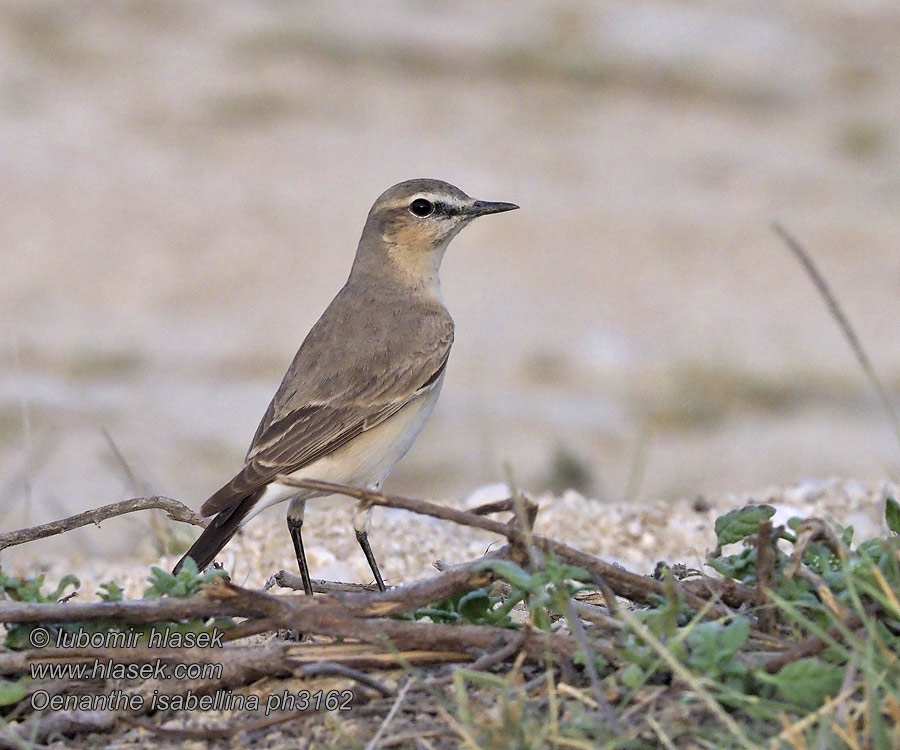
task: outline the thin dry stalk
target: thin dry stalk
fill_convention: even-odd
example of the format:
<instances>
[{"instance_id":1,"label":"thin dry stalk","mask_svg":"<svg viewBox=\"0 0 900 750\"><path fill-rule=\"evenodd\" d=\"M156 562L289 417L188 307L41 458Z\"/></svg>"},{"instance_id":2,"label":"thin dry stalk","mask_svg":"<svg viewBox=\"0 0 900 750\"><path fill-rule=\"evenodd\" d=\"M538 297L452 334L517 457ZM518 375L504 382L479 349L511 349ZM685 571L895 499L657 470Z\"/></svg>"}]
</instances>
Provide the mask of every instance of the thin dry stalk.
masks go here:
<instances>
[{"instance_id":1,"label":"thin dry stalk","mask_svg":"<svg viewBox=\"0 0 900 750\"><path fill-rule=\"evenodd\" d=\"M761 607L758 617L758 628L764 632L770 633L774 630L776 619L776 611L770 606L765 606L768 599L768 592L774 586L776 554L773 539L773 526L771 520L767 518L759 521L757 539L756 571L758 584L757 589L757 596L758 602Z\"/></svg>"},{"instance_id":2,"label":"thin dry stalk","mask_svg":"<svg viewBox=\"0 0 900 750\"><path fill-rule=\"evenodd\" d=\"M173 520L205 527L209 521L193 511L187 506L174 499L161 496L135 498L107 505L45 524L0 534L0 551L13 546L64 533L80 527L98 523L113 517L147 509L162 509Z\"/></svg>"},{"instance_id":3,"label":"thin dry stalk","mask_svg":"<svg viewBox=\"0 0 900 750\"><path fill-rule=\"evenodd\" d=\"M900 419L886 391L848 318L844 313L828 284L809 254L795 237L788 232L779 222L773 222L772 228L798 260L825 302L831 315L837 323L870 383L875 391L900 447Z\"/></svg>"}]
</instances>

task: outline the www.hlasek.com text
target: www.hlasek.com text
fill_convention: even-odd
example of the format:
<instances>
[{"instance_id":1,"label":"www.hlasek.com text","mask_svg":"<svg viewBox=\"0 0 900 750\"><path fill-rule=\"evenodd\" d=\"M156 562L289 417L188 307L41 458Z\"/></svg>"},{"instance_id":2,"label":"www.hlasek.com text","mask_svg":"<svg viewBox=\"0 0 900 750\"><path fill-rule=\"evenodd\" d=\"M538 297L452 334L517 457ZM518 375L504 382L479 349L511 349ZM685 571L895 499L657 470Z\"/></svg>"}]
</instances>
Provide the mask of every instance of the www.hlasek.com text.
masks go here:
<instances>
[{"instance_id":1,"label":"www.hlasek.com text","mask_svg":"<svg viewBox=\"0 0 900 750\"><path fill-rule=\"evenodd\" d=\"M97 659L92 662L82 663L63 663L51 662L31 663L29 667L32 680L54 679L80 682L105 679L123 680L127 679L156 680L168 680L203 679L218 680L222 678L223 668L222 663L177 663L171 664L159 659L146 663L122 663L112 659L104 660Z\"/></svg>"}]
</instances>

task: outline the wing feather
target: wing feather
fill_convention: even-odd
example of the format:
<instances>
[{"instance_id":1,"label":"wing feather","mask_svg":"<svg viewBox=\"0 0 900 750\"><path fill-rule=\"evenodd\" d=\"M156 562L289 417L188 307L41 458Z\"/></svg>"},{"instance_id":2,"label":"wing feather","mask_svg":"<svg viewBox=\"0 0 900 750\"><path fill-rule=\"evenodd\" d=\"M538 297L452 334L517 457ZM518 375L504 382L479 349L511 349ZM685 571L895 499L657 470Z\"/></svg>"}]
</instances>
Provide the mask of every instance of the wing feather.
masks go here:
<instances>
[{"instance_id":1,"label":"wing feather","mask_svg":"<svg viewBox=\"0 0 900 750\"><path fill-rule=\"evenodd\" d=\"M453 339L453 322L441 307L438 315L424 316L425 324L416 329L421 343L406 341L403 368L387 367L394 354L374 330L369 347L353 360L349 369L340 370L327 361L309 361L310 341L329 332L317 331L322 321L309 334L258 428L243 468L233 479L205 502L200 511L206 516L221 512L272 481L279 474L290 474L335 451L356 437L393 416L416 397L433 387L446 366ZM303 376L310 372L312 387L304 387ZM381 377L372 377L373 372L381 372Z\"/></svg>"}]
</instances>

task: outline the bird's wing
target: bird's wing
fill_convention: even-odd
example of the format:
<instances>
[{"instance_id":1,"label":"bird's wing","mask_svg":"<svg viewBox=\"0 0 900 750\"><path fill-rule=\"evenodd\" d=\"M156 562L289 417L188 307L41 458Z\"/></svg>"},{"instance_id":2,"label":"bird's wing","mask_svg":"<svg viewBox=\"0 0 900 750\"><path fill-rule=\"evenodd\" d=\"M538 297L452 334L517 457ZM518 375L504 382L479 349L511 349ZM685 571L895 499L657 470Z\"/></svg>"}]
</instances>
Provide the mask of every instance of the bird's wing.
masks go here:
<instances>
[{"instance_id":1,"label":"bird's wing","mask_svg":"<svg viewBox=\"0 0 900 750\"><path fill-rule=\"evenodd\" d=\"M330 398L313 400L297 408L278 409L275 405L278 395L269 408L251 447L244 468L227 484L206 501L200 511L206 517L227 509L246 496L269 483L279 474L290 474L333 452L365 431L371 429L395 414L419 395L434 387L446 365L453 337L451 324L438 339L403 367L393 370L383 378L373 379L363 372L360 377L341 377L345 387Z\"/></svg>"}]
</instances>

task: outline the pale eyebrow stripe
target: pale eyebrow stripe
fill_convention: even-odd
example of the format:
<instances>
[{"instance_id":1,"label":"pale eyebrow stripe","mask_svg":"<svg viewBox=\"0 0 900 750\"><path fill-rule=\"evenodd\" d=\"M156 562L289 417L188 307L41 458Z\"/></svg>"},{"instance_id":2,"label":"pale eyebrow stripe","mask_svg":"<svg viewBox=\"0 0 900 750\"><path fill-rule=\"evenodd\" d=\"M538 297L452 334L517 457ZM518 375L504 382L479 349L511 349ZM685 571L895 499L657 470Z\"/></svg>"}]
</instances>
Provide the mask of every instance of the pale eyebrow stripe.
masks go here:
<instances>
[{"instance_id":1,"label":"pale eyebrow stripe","mask_svg":"<svg viewBox=\"0 0 900 750\"><path fill-rule=\"evenodd\" d=\"M384 209L407 208L413 201L423 198L433 203L443 205L455 209L460 210L467 207L467 204L454 196L449 196L445 194L438 194L426 192L422 192L404 199L396 199L384 205Z\"/></svg>"}]
</instances>

